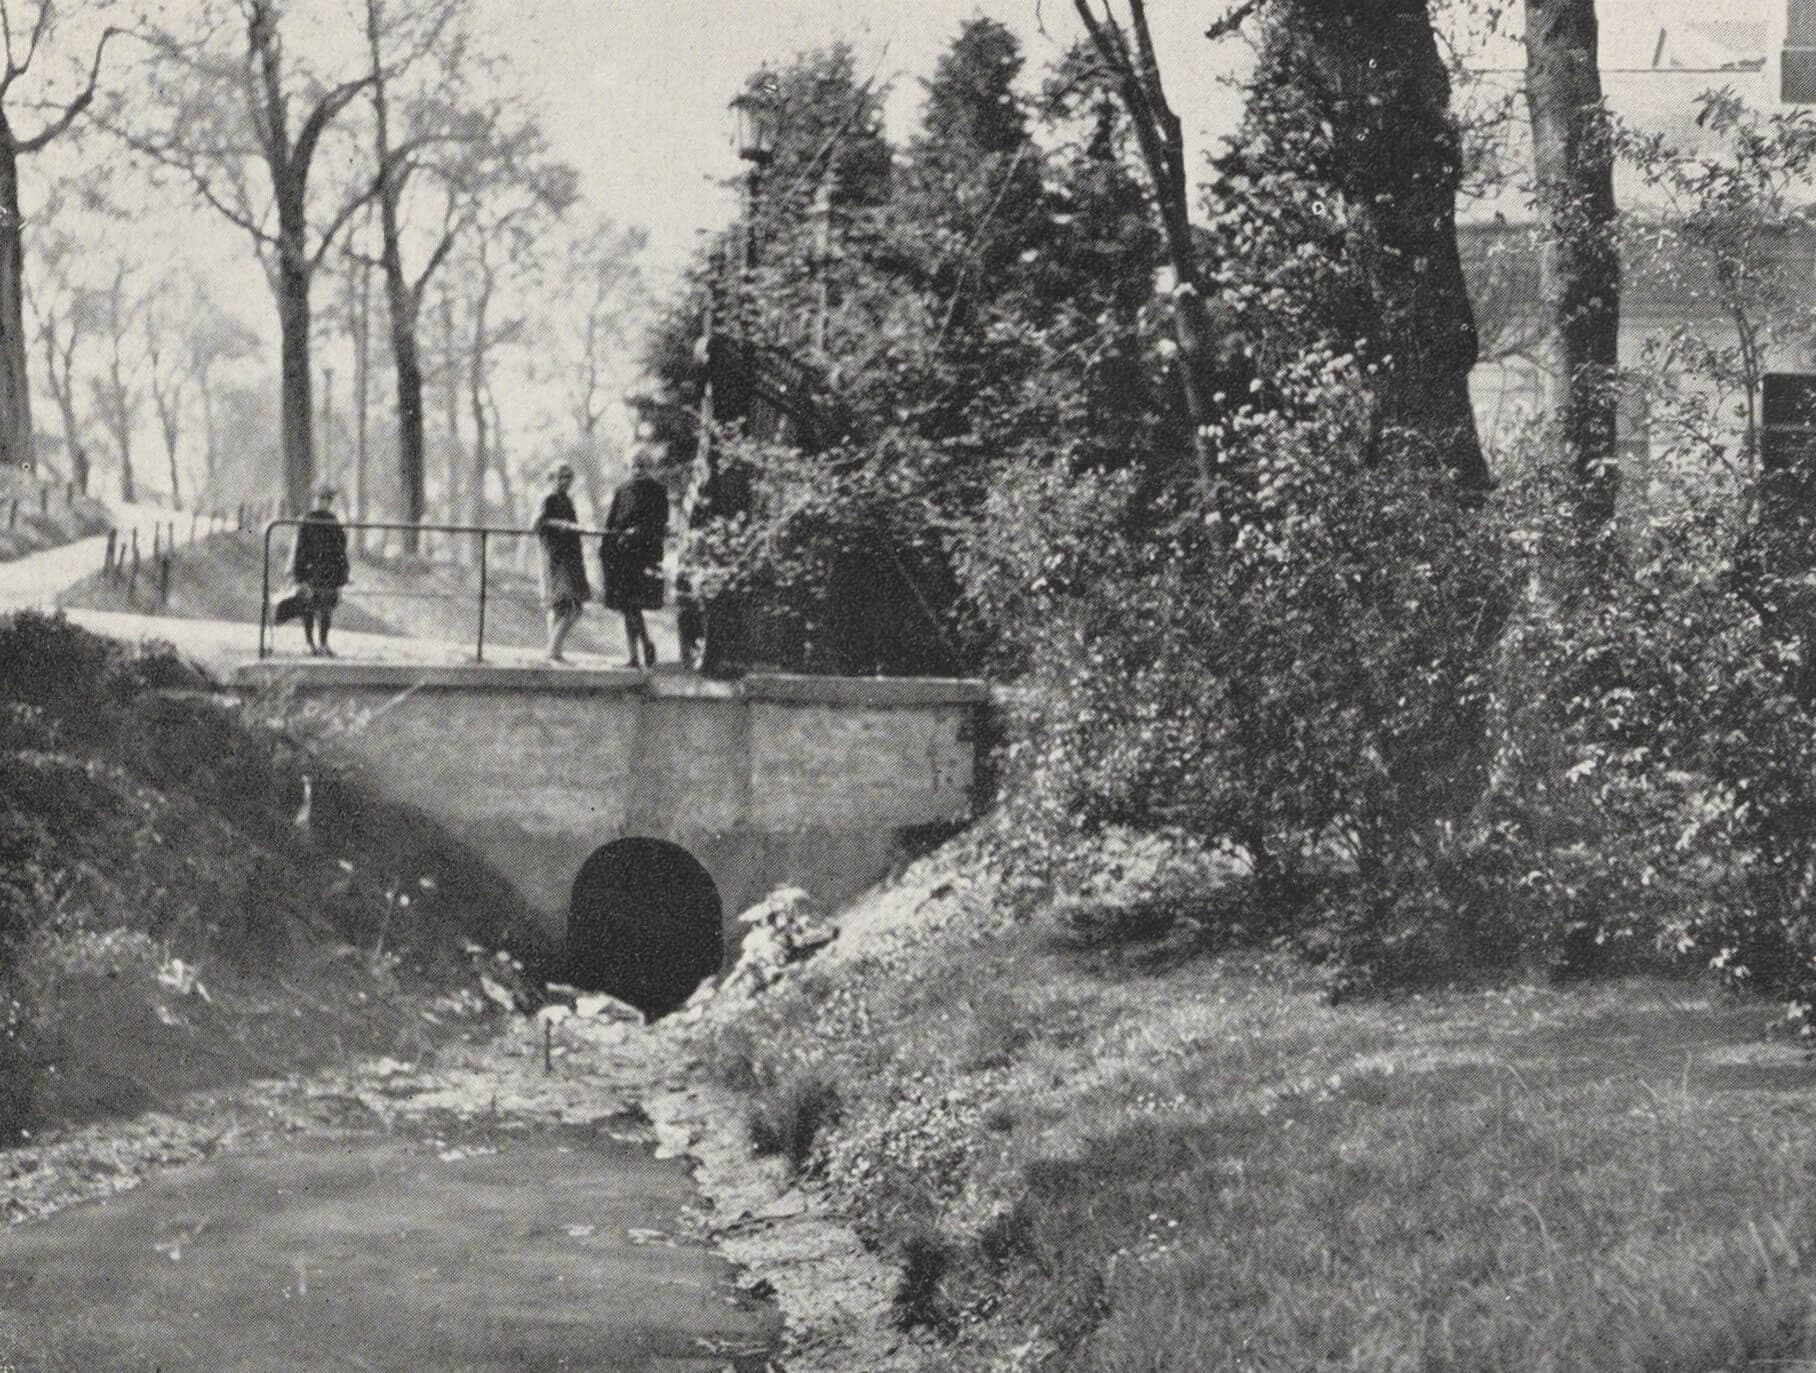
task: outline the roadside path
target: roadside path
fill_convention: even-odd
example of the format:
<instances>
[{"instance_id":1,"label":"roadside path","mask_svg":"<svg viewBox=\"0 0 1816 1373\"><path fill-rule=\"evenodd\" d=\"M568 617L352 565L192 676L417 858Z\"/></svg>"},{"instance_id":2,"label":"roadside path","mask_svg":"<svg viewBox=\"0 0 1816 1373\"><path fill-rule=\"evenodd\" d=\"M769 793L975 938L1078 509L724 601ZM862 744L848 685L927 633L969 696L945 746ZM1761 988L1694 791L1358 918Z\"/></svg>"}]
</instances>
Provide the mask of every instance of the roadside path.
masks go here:
<instances>
[{"instance_id":1,"label":"roadside path","mask_svg":"<svg viewBox=\"0 0 1816 1373\"><path fill-rule=\"evenodd\" d=\"M259 627L254 623L71 608L64 611L70 621L96 633L128 643L159 639L218 675L228 675L236 666L257 657ZM0 614L24 610L55 611L58 597L101 567L108 539L102 534L0 564ZM471 662L473 643L337 630L333 636L337 655L347 659L440 665ZM116 509L119 529L141 528L141 544L148 548L153 525L175 518L183 538L185 515L156 507L129 506ZM503 665L532 666L546 664L540 650L487 645L487 662ZM653 612L648 618L667 667L678 656L671 612ZM277 658L303 657L300 629L271 630L268 644ZM618 654L569 653L570 660L578 667L599 668L618 666Z\"/></svg>"}]
</instances>

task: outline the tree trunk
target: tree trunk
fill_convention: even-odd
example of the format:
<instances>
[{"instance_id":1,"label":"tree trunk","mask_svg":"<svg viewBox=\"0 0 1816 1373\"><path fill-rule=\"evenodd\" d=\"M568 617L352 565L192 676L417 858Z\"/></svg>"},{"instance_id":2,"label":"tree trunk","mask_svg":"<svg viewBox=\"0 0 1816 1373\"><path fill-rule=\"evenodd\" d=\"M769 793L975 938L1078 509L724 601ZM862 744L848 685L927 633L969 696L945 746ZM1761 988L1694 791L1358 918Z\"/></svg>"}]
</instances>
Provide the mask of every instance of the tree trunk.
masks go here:
<instances>
[{"instance_id":1,"label":"tree trunk","mask_svg":"<svg viewBox=\"0 0 1816 1373\"><path fill-rule=\"evenodd\" d=\"M446 507L450 523L458 518L462 472L464 468L464 452L459 431L460 403L460 385L456 362L459 354L452 296L445 289L441 294L441 319L444 348L441 379L448 438Z\"/></svg>"},{"instance_id":2,"label":"tree trunk","mask_svg":"<svg viewBox=\"0 0 1816 1373\"><path fill-rule=\"evenodd\" d=\"M212 493L216 475L217 463L217 443L213 402L211 368L205 365L197 369L196 380L202 407L203 433L203 451L205 474L205 484Z\"/></svg>"},{"instance_id":3,"label":"tree trunk","mask_svg":"<svg viewBox=\"0 0 1816 1373\"><path fill-rule=\"evenodd\" d=\"M1477 332L1456 242L1455 207L1463 169L1459 134L1450 112L1450 82L1436 43L1427 0L1298 0L1275 18L1306 47L1325 91L1332 149L1330 175L1346 201L1357 258L1381 324L1375 354L1391 358L1379 396L1382 427L1414 438L1445 463L1463 488L1481 490L1492 484L1479 441L1467 381L1478 356Z\"/></svg>"},{"instance_id":4,"label":"tree trunk","mask_svg":"<svg viewBox=\"0 0 1816 1373\"><path fill-rule=\"evenodd\" d=\"M121 500L125 503L136 503L136 484L132 463L130 437L129 431L122 432L116 425L115 439L120 470L120 486Z\"/></svg>"},{"instance_id":5,"label":"tree trunk","mask_svg":"<svg viewBox=\"0 0 1816 1373\"><path fill-rule=\"evenodd\" d=\"M393 355L396 390L399 452L399 476L405 520L414 526L426 518L424 407L423 403L424 381L416 332L416 307L406 290L402 300L389 290L389 276L387 272L391 348ZM406 535L407 551L416 552L416 535Z\"/></svg>"},{"instance_id":6,"label":"tree trunk","mask_svg":"<svg viewBox=\"0 0 1816 1373\"><path fill-rule=\"evenodd\" d=\"M485 524L486 478L488 459L488 419L484 403L487 356L487 323L492 286L489 274L475 303L472 342L468 371L469 402L475 428L474 460L471 470L472 487L469 496L472 524Z\"/></svg>"},{"instance_id":7,"label":"tree trunk","mask_svg":"<svg viewBox=\"0 0 1816 1373\"><path fill-rule=\"evenodd\" d=\"M166 435L167 461L171 495L171 507L178 510L182 508L181 501L177 455L177 445L173 436Z\"/></svg>"},{"instance_id":8,"label":"tree trunk","mask_svg":"<svg viewBox=\"0 0 1816 1373\"><path fill-rule=\"evenodd\" d=\"M311 272L305 264L285 253L278 264L278 301L281 341L281 411L283 450L285 514L300 514L309 509L313 483L312 397L310 363L310 298Z\"/></svg>"},{"instance_id":9,"label":"tree trunk","mask_svg":"<svg viewBox=\"0 0 1816 1373\"><path fill-rule=\"evenodd\" d=\"M53 324L47 323L41 335L44 346L47 382L61 419L65 452L69 462L71 479L77 481L79 489L85 494L87 490L87 461L80 444L80 428L75 408L74 392L73 357L76 345L75 325L72 319L70 340L66 350L59 347Z\"/></svg>"},{"instance_id":10,"label":"tree trunk","mask_svg":"<svg viewBox=\"0 0 1816 1373\"><path fill-rule=\"evenodd\" d=\"M31 468L34 458L33 434L23 312L23 224L19 204L17 145L11 126L0 111L0 464L21 468Z\"/></svg>"},{"instance_id":11,"label":"tree trunk","mask_svg":"<svg viewBox=\"0 0 1816 1373\"><path fill-rule=\"evenodd\" d=\"M518 503L515 486L512 480L503 439L503 433L499 410L495 397L488 386L487 398L491 424L492 442L492 466L499 476L501 496L504 509L504 521L508 526L515 527L519 519Z\"/></svg>"},{"instance_id":12,"label":"tree trunk","mask_svg":"<svg viewBox=\"0 0 1816 1373\"><path fill-rule=\"evenodd\" d=\"M370 273L368 265L361 261L355 278L354 319L354 393L355 432L353 510L356 522L367 520L367 472L369 433L370 346ZM360 549L365 548L365 531L359 531L355 536Z\"/></svg>"},{"instance_id":13,"label":"tree trunk","mask_svg":"<svg viewBox=\"0 0 1816 1373\"><path fill-rule=\"evenodd\" d=\"M1564 395L1559 424L1561 444L1575 479L1575 504L1581 539L1599 542L1614 520L1619 477L1616 454L1620 270L1613 177L1614 159L1597 64L1598 36L1594 0L1526 0L1527 102L1532 129L1539 202L1549 237L1542 261L1542 291L1551 319Z\"/></svg>"}]
</instances>

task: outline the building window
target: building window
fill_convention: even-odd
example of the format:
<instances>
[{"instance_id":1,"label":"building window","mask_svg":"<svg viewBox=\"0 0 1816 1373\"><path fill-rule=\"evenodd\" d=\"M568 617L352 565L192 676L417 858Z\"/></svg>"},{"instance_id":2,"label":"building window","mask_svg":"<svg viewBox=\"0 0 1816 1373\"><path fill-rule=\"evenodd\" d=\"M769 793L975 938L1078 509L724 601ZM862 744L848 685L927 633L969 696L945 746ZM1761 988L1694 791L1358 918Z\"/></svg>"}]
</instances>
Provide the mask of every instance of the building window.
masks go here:
<instances>
[{"instance_id":1,"label":"building window","mask_svg":"<svg viewBox=\"0 0 1816 1373\"><path fill-rule=\"evenodd\" d=\"M1816 0L1788 0L1785 47L1781 50L1781 100L1788 104L1816 104Z\"/></svg>"},{"instance_id":2,"label":"building window","mask_svg":"<svg viewBox=\"0 0 1816 1373\"><path fill-rule=\"evenodd\" d=\"M1787 15L1786 46L1799 48L1816 48L1816 0L1788 0Z\"/></svg>"},{"instance_id":3,"label":"building window","mask_svg":"<svg viewBox=\"0 0 1816 1373\"><path fill-rule=\"evenodd\" d=\"M1807 463L1816 445L1816 374L1771 373L1764 376L1762 385L1760 451L1761 465L1766 471L1781 470Z\"/></svg>"},{"instance_id":4,"label":"building window","mask_svg":"<svg viewBox=\"0 0 1816 1373\"><path fill-rule=\"evenodd\" d=\"M1643 387L1629 383L1621 388L1616 409L1616 456L1625 481L1643 481L1651 443L1648 400Z\"/></svg>"}]
</instances>

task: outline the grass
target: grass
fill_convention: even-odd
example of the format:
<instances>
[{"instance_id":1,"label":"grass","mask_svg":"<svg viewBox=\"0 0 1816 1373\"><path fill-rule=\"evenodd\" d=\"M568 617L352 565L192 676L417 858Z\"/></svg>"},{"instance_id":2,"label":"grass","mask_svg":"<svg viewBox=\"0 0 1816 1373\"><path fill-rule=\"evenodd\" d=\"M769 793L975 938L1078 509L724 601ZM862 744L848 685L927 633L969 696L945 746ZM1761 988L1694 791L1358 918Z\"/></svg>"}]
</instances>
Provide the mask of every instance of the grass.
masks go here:
<instances>
[{"instance_id":1,"label":"grass","mask_svg":"<svg viewBox=\"0 0 1816 1373\"><path fill-rule=\"evenodd\" d=\"M1079 949L1069 914L1015 921L997 910L987 884L953 883L950 872L917 880L854 916L855 945L745 1015L736 1044L762 1046L754 1077L806 1072L837 1085L844 1112L817 1145L830 1192L901 1266L903 1300L930 1324L954 1329L950 1367L985 1367L1008 1346L1050 1341L1050 1368L1110 1370L1741 1370L1816 1359L1816 1068L1799 1047L1768 1036L1778 1011L1686 982L1644 978L1566 987L1523 985L1330 1006L1310 972L1281 956L1206 956L1154 969Z\"/></svg>"}]
</instances>

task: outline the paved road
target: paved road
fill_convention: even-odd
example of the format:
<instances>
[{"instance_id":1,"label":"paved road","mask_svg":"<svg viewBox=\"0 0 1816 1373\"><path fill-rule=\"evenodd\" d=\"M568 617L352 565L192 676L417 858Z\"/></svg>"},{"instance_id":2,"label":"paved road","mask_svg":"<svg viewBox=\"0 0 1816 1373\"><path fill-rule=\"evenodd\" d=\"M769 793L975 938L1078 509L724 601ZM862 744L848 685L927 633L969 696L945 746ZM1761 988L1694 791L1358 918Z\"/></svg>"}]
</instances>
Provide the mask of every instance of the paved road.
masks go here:
<instances>
[{"instance_id":1,"label":"paved road","mask_svg":"<svg viewBox=\"0 0 1816 1373\"><path fill-rule=\"evenodd\" d=\"M56 595L102 568L108 540L104 533L0 563L0 612L24 609L53 609ZM116 529L128 540L135 529L139 532L142 549L150 551L154 529L174 521L179 539L188 538L190 515L148 505L114 505L111 509Z\"/></svg>"},{"instance_id":2,"label":"paved road","mask_svg":"<svg viewBox=\"0 0 1816 1373\"><path fill-rule=\"evenodd\" d=\"M305 1143L275 1153L235 1156L168 1173L141 1188L0 1233L0 1366L31 1373L357 1369L475 1373L596 1369L640 1373L709 1373L763 1369L778 1332L779 1317L733 1288L728 1266L676 1230L691 1184L678 1162L656 1162L639 1142L590 1125L411 1141L371 1136Z\"/></svg>"}]
</instances>

